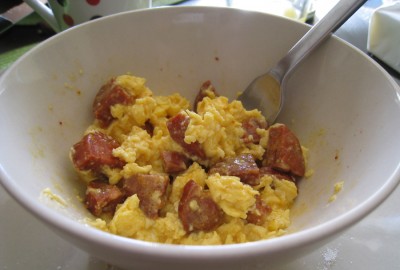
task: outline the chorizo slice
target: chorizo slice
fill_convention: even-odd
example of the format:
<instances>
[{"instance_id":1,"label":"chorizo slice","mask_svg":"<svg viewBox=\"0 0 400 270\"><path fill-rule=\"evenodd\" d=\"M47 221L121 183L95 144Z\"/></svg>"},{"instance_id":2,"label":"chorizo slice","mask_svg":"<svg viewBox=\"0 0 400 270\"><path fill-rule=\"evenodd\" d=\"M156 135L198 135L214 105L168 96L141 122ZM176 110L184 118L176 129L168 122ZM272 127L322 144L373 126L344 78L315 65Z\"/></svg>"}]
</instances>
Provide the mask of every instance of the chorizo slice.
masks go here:
<instances>
[{"instance_id":1,"label":"chorizo slice","mask_svg":"<svg viewBox=\"0 0 400 270\"><path fill-rule=\"evenodd\" d=\"M188 165L189 160L184 154L174 151L164 151L161 153L161 157L163 165L164 171L167 173L178 173L186 170Z\"/></svg>"},{"instance_id":2,"label":"chorizo slice","mask_svg":"<svg viewBox=\"0 0 400 270\"><path fill-rule=\"evenodd\" d=\"M100 127L105 128L109 126L114 119L111 113L111 106L118 104L123 104L127 105L133 103L134 97L120 86L115 83L115 79L112 79L101 87L95 98L92 106L94 117L98 120Z\"/></svg>"},{"instance_id":3,"label":"chorizo slice","mask_svg":"<svg viewBox=\"0 0 400 270\"><path fill-rule=\"evenodd\" d=\"M172 139L182 147L185 151L191 155L199 157L201 159L205 159L205 154L204 150L199 142L187 143L184 141L185 135L186 130L189 124L190 120L189 116L188 116L181 113L169 119L166 124L169 132Z\"/></svg>"},{"instance_id":4,"label":"chorizo slice","mask_svg":"<svg viewBox=\"0 0 400 270\"><path fill-rule=\"evenodd\" d=\"M181 221L184 229L186 232L199 231L208 231L212 230L216 228L222 224L224 215L223 212L217 204L213 200L209 192L202 189L194 180L189 180L186 184L183 189L182 197L181 197L178 208L178 214Z\"/></svg>"},{"instance_id":5,"label":"chorizo slice","mask_svg":"<svg viewBox=\"0 0 400 270\"><path fill-rule=\"evenodd\" d=\"M245 133L243 137L243 141L246 143L252 143L257 144L260 142L261 136L257 133L257 129L266 129L268 128L268 124L265 120L253 117L247 119L242 122L242 128L244 129Z\"/></svg>"},{"instance_id":6,"label":"chorizo slice","mask_svg":"<svg viewBox=\"0 0 400 270\"><path fill-rule=\"evenodd\" d=\"M260 177L264 176L265 175L271 175L281 180L286 180L294 182L296 180L293 175L280 171L274 170L273 168L264 166L260 168Z\"/></svg>"},{"instance_id":7,"label":"chorizo slice","mask_svg":"<svg viewBox=\"0 0 400 270\"><path fill-rule=\"evenodd\" d=\"M125 179L124 178L122 185L122 189L128 197L136 193L140 201L139 206L146 216L153 219L157 218L159 215L159 210L166 204L167 200L167 190L169 183L169 178L167 175L149 174L137 174Z\"/></svg>"},{"instance_id":8,"label":"chorizo slice","mask_svg":"<svg viewBox=\"0 0 400 270\"><path fill-rule=\"evenodd\" d=\"M251 210L248 211L246 220L250 223L258 225L262 225L265 223L267 216L271 213L272 209L263 201L259 195L257 195L256 198L256 202L254 206Z\"/></svg>"},{"instance_id":9,"label":"chorizo slice","mask_svg":"<svg viewBox=\"0 0 400 270\"><path fill-rule=\"evenodd\" d=\"M215 88L209 79L202 84L196 97L194 101L194 111L197 112L197 106L205 97L209 97L211 98L213 97L212 94L215 96L219 96L218 95Z\"/></svg>"},{"instance_id":10,"label":"chorizo slice","mask_svg":"<svg viewBox=\"0 0 400 270\"><path fill-rule=\"evenodd\" d=\"M147 120L142 128L151 136L153 136L154 131L154 127L149 120Z\"/></svg>"},{"instance_id":11,"label":"chorizo slice","mask_svg":"<svg viewBox=\"0 0 400 270\"><path fill-rule=\"evenodd\" d=\"M270 126L269 131L269 137L268 141L267 148L264 155L263 165L271 167L276 170L285 172L290 173L296 176L302 177L305 173L305 163L300 143L298 139L294 133L285 125L281 124Z\"/></svg>"},{"instance_id":12,"label":"chorizo slice","mask_svg":"<svg viewBox=\"0 0 400 270\"><path fill-rule=\"evenodd\" d=\"M253 156L250 154L242 154L235 157L227 158L211 167L209 171L209 174L219 173L221 175L232 176L236 176L240 178L241 182L252 186L260 184L260 171L255 161Z\"/></svg>"},{"instance_id":13,"label":"chorizo slice","mask_svg":"<svg viewBox=\"0 0 400 270\"><path fill-rule=\"evenodd\" d=\"M96 173L100 173L103 166L108 166L112 168L122 168L125 164L125 162L116 157L113 156L112 151L116 148L120 146L116 140L109 136L101 132L94 132L86 135L77 143L72 147L71 153L71 157L75 167L79 170L83 171L86 170L90 170Z\"/></svg>"},{"instance_id":14,"label":"chorizo slice","mask_svg":"<svg viewBox=\"0 0 400 270\"><path fill-rule=\"evenodd\" d=\"M108 184L108 183L98 180L94 180L89 183L86 190L85 199L85 204L87 209L95 216L99 216L104 213L112 213L115 211L116 207L119 203L122 203L125 198L123 193L117 186Z\"/></svg>"}]
</instances>

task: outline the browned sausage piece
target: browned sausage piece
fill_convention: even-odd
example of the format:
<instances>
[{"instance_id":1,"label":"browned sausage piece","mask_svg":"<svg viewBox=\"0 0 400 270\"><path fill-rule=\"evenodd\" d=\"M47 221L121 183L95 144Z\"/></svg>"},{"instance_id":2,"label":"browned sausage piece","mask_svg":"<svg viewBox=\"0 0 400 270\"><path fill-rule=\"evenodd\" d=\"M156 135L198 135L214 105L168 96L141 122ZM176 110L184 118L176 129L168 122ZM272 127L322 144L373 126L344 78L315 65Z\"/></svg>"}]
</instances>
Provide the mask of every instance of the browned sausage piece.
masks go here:
<instances>
[{"instance_id":1,"label":"browned sausage piece","mask_svg":"<svg viewBox=\"0 0 400 270\"><path fill-rule=\"evenodd\" d=\"M205 97L210 97L210 94L209 96L208 91L214 92L215 96L219 96L218 95L215 88L212 84L210 80L209 80L205 82L204 82L200 88L200 89L195 99L194 104L194 111L197 112L197 107L198 103L202 101L204 98Z\"/></svg>"},{"instance_id":2,"label":"browned sausage piece","mask_svg":"<svg viewBox=\"0 0 400 270\"><path fill-rule=\"evenodd\" d=\"M222 161L217 163L212 167L210 168L209 173L210 174L218 173L222 175L236 176L240 178L241 182L251 185L258 185L260 182L260 172L258 167L252 155L250 154L242 154L232 158L227 158Z\"/></svg>"},{"instance_id":3,"label":"browned sausage piece","mask_svg":"<svg viewBox=\"0 0 400 270\"><path fill-rule=\"evenodd\" d=\"M133 96L121 87L115 84L115 79L111 79L111 80L101 87L94 100L93 107L93 112L96 119L98 120L101 127L104 128L108 127L109 125L114 119L111 113L111 106L118 104L131 104L134 100Z\"/></svg>"},{"instance_id":4,"label":"browned sausage piece","mask_svg":"<svg viewBox=\"0 0 400 270\"><path fill-rule=\"evenodd\" d=\"M276 170L292 173L293 175L301 177L305 175L305 163L302 152L301 146L299 141L295 134L285 125L280 124L278 125L274 125L269 128L269 138L268 143L263 162L263 166L269 166Z\"/></svg>"},{"instance_id":5,"label":"browned sausage piece","mask_svg":"<svg viewBox=\"0 0 400 270\"><path fill-rule=\"evenodd\" d=\"M72 160L76 168L80 170L91 170L96 173L101 172L101 167L106 165L112 168L122 168L126 163L118 158L113 156L112 150L120 146L118 142L111 137L101 132L93 132L95 133L90 133L84 136L81 141L75 144L72 149Z\"/></svg>"},{"instance_id":6,"label":"browned sausage piece","mask_svg":"<svg viewBox=\"0 0 400 270\"><path fill-rule=\"evenodd\" d=\"M153 136L154 128L154 127L149 120L148 121L147 120L142 128L151 136Z\"/></svg>"},{"instance_id":7,"label":"browned sausage piece","mask_svg":"<svg viewBox=\"0 0 400 270\"><path fill-rule=\"evenodd\" d=\"M296 179L295 179L293 175L280 171L274 170L273 168L264 166L260 168L260 177L264 176L265 175L270 175L274 176L279 179L284 180L286 180L295 182Z\"/></svg>"},{"instance_id":8,"label":"browned sausage piece","mask_svg":"<svg viewBox=\"0 0 400 270\"><path fill-rule=\"evenodd\" d=\"M85 199L85 204L87 208L94 216L99 216L104 213L114 213L115 209L118 204L123 202L124 198L124 195L118 187L114 185L109 184L99 180L95 180L90 182L87 187Z\"/></svg>"},{"instance_id":9,"label":"browned sausage piece","mask_svg":"<svg viewBox=\"0 0 400 270\"><path fill-rule=\"evenodd\" d=\"M158 217L159 211L166 203L167 199L167 190L169 182L169 178L167 175L149 174L137 174L123 180L122 184L122 188L126 195L130 196L136 193L140 201L139 206L146 216L150 218L154 219Z\"/></svg>"},{"instance_id":10,"label":"browned sausage piece","mask_svg":"<svg viewBox=\"0 0 400 270\"><path fill-rule=\"evenodd\" d=\"M256 198L256 202L254 208L250 210L247 214L247 219L246 217L247 222L252 223L257 225L261 225L264 224L269 213L271 213L272 209L263 201L259 195L257 195Z\"/></svg>"},{"instance_id":11,"label":"browned sausage piece","mask_svg":"<svg viewBox=\"0 0 400 270\"><path fill-rule=\"evenodd\" d=\"M221 225L223 221L223 212L218 205L214 202L209 193L209 191L205 191L193 180L191 180L184 186L182 196L179 203L178 212L179 217L182 223L183 227L186 232L199 231L209 231L214 229Z\"/></svg>"},{"instance_id":12,"label":"browned sausage piece","mask_svg":"<svg viewBox=\"0 0 400 270\"><path fill-rule=\"evenodd\" d=\"M163 164L164 171L167 173L176 173L181 172L187 169L188 163L189 161L187 157L181 153L174 151L162 151L161 156Z\"/></svg>"},{"instance_id":13,"label":"browned sausage piece","mask_svg":"<svg viewBox=\"0 0 400 270\"><path fill-rule=\"evenodd\" d=\"M259 134L257 132L257 128L262 129L267 129L268 127L268 123L264 120L263 120L256 118L252 117L247 119L242 123L243 130L244 128L245 133L243 137L243 141L246 143L252 143L257 144L259 143L261 138Z\"/></svg>"},{"instance_id":14,"label":"browned sausage piece","mask_svg":"<svg viewBox=\"0 0 400 270\"><path fill-rule=\"evenodd\" d=\"M189 144L184 141L185 136L185 132L189 124L190 120L189 116L180 113L173 117L168 120L166 124L170 134L171 138L181 146L185 151L191 155L197 156L201 159L205 159L205 153L199 142L194 142Z\"/></svg>"}]
</instances>

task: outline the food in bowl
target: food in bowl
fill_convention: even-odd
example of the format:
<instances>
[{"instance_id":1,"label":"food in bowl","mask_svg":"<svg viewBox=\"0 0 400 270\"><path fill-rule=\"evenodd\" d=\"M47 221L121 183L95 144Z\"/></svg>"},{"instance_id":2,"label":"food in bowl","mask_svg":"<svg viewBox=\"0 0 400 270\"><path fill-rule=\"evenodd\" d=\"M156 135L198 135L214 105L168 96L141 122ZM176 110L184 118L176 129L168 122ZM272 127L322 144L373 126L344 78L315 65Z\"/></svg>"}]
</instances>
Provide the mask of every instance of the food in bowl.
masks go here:
<instances>
[{"instance_id":1,"label":"food in bowl","mask_svg":"<svg viewBox=\"0 0 400 270\"><path fill-rule=\"evenodd\" d=\"M229 103L228 98L219 95L210 81L206 81L200 88L192 109L189 101L179 94L164 96L155 96L145 83L145 79L129 75L122 75L111 79L101 87L95 98L93 105L94 122L87 128L82 139L71 148L70 157L75 168L86 185L85 206L96 217L95 226L114 234L152 242L195 245L228 244L261 240L282 235L290 224L290 209L297 195L296 183L306 172L305 150L294 133L284 124L269 125L258 110L247 111L237 99Z\"/></svg>"}]
</instances>

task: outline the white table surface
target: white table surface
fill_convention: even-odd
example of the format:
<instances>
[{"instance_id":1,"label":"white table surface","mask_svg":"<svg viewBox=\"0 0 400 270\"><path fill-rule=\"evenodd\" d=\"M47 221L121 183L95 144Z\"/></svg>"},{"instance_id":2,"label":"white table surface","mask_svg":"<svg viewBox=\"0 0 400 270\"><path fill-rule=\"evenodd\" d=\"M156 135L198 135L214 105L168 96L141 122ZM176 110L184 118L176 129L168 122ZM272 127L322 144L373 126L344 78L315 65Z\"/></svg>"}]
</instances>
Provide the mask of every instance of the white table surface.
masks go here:
<instances>
[{"instance_id":1,"label":"white table surface","mask_svg":"<svg viewBox=\"0 0 400 270\"><path fill-rule=\"evenodd\" d=\"M307 256L292 262L278 270L288 269L305 270L313 269L318 270L350 269L361 270L383 269L387 270L400 269L400 188L398 188L381 206L366 218L346 232L334 241ZM59 270L117 270L117 268L89 255L85 252L78 249L56 235L13 200L0 185L0 270L52 269ZM365 51L365 36L359 35L365 30L366 24L364 17L366 10L360 12L361 16L354 18L351 27L343 28L337 34L343 38L352 37L348 41ZM207 5L224 5L225 1L205 0L201 1L189 1L189 3ZM353 31L358 33L358 38L354 39L355 35L351 35ZM354 24L360 27L354 28Z\"/></svg>"}]
</instances>

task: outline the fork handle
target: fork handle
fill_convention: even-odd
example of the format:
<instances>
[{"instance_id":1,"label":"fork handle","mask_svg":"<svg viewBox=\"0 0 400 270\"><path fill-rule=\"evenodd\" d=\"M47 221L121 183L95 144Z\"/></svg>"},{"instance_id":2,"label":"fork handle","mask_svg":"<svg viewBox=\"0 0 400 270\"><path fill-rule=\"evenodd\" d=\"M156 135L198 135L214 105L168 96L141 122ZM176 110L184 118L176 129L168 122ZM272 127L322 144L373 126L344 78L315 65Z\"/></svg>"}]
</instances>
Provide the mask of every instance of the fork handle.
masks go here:
<instances>
[{"instance_id":1,"label":"fork handle","mask_svg":"<svg viewBox=\"0 0 400 270\"><path fill-rule=\"evenodd\" d=\"M333 8L304 35L277 64L271 71L277 80L281 83L297 64L301 62L311 51L325 40L357 11L367 0L340 0Z\"/></svg>"}]
</instances>

